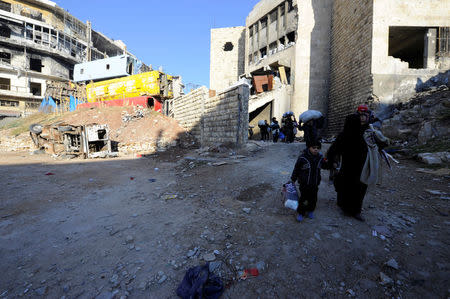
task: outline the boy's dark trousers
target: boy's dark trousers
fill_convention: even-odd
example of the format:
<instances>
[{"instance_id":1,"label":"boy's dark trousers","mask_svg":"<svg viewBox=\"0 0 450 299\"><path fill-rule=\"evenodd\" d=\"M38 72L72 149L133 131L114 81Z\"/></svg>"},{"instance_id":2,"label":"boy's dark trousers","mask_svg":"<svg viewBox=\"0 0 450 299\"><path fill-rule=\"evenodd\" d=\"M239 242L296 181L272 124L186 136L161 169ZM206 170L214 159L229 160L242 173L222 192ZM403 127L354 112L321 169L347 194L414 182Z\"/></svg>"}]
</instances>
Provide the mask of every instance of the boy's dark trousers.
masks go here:
<instances>
[{"instance_id":1,"label":"boy's dark trousers","mask_svg":"<svg viewBox=\"0 0 450 299\"><path fill-rule=\"evenodd\" d=\"M318 186L308 186L304 187L300 186L300 197L299 204L297 210L298 213L304 215L305 213L314 211L316 207L318 190Z\"/></svg>"}]
</instances>

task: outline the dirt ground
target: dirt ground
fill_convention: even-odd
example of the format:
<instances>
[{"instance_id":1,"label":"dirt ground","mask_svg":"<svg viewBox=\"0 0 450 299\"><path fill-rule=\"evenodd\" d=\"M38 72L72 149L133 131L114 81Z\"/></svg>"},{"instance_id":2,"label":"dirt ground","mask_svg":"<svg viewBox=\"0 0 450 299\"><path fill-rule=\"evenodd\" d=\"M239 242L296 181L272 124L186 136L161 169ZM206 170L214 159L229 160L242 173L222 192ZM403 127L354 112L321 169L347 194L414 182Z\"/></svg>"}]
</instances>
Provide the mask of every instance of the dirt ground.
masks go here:
<instances>
[{"instance_id":1,"label":"dirt ground","mask_svg":"<svg viewBox=\"0 0 450 299\"><path fill-rule=\"evenodd\" d=\"M288 180L299 152L305 146L301 143L285 144L260 143L251 143L245 152L223 150L216 153L174 150L145 157L92 160L59 160L46 155L31 155L27 152L0 153L0 270L0 297L97 298L176 298L175 291L188 268L205 263L204 259L214 259L215 272L221 276L226 286L223 298L336 298L354 296L361 298L445 298L449 296L450 260L449 176L427 174L415 171L423 165L405 159L390 172L385 170L383 184L370 191L365 199L363 212L365 223L344 216L336 207L336 196L324 170L315 217L297 224L294 212L283 207L280 194L281 185ZM236 279L242 269L259 267L259 276L241 280Z\"/></svg>"}]
</instances>

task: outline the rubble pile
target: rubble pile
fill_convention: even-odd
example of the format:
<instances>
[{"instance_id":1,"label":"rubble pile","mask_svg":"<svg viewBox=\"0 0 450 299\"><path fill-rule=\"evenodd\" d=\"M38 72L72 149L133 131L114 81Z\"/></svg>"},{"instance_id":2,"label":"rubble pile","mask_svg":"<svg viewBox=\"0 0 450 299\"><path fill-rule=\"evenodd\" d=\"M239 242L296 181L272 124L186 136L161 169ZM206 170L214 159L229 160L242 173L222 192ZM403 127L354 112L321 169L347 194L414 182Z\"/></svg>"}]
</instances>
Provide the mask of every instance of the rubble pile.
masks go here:
<instances>
[{"instance_id":1,"label":"rubble pile","mask_svg":"<svg viewBox=\"0 0 450 299\"><path fill-rule=\"evenodd\" d=\"M383 133L388 137L400 144L404 146L424 145L430 142L441 141L447 140L450 135L450 91L448 87L444 85L443 86L419 93L407 103L400 103L392 107L393 116L383 122Z\"/></svg>"},{"instance_id":2,"label":"rubble pile","mask_svg":"<svg viewBox=\"0 0 450 299\"><path fill-rule=\"evenodd\" d=\"M55 123L61 122L75 126L91 124L108 124L110 131L110 139L117 147L119 151L119 155L124 155L136 153L148 153L165 151L168 148L177 146L186 147L192 146L195 142L194 138L173 119L143 107L104 107L100 108L83 109L78 111L63 114L55 120ZM17 136L12 136L11 131L5 130L0 138L0 151L18 151L35 150L28 131Z\"/></svg>"}]
</instances>

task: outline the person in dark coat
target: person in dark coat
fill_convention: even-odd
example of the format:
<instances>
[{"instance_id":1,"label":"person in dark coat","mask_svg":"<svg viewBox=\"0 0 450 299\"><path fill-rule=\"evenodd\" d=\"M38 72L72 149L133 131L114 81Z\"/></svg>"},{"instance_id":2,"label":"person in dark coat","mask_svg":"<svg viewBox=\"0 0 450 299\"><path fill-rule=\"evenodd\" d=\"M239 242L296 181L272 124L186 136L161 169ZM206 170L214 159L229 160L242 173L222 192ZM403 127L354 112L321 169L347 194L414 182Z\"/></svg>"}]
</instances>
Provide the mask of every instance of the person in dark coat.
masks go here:
<instances>
[{"instance_id":1,"label":"person in dark coat","mask_svg":"<svg viewBox=\"0 0 450 299\"><path fill-rule=\"evenodd\" d=\"M328 168L328 164L320 152L321 145L320 141L317 140L307 143L307 146L297 160L291 176L291 182L299 181L300 198L297 210L298 214L297 219L300 223L305 215L311 219L315 218L313 213L316 207L317 199L318 187L321 181L321 173L320 175L321 168Z\"/></svg>"},{"instance_id":2,"label":"person in dark coat","mask_svg":"<svg viewBox=\"0 0 450 299\"><path fill-rule=\"evenodd\" d=\"M278 141L280 131L280 127L278 122L274 116L272 119L272 121L270 127L272 134L274 144L275 143Z\"/></svg>"},{"instance_id":3,"label":"person in dark coat","mask_svg":"<svg viewBox=\"0 0 450 299\"><path fill-rule=\"evenodd\" d=\"M285 127L286 142L291 143L294 141L294 123L291 115L288 115L286 118L284 127Z\"/></svg>"},{"instance_id":4,"label":"person in dark coat","mask_svg":"<svg viewBox=\"0 0 450 299\"><path fill-rule=\"evenodd\" d=\"M344 213L357 219L364 222L364 218L361 215L362 204L368 186L360 182L361 173L366 159L368 150L367 145L363 137L364 132L368 127L369 115L368 111L358 109L358 113L349 115L345 118L344 128L330 147L326 155L330 165L336 165L337 157L342 157L340 170L336 176L334 182L335 189L337 193L337 203Z\"/></svg>"},{"instance_id":5,"label":"person in dark coat","mask_svg":"<svg viewBox=\"0 0 450 299\"><path fill-rule=\"evenodd\" d=\"M313 142L318 139L317 132L317 130L315 120L312 119L306 122L301 125L300 124L299 130L303 130L304 132L304 140L306 143L310 143Z\"/></svg>"}]
</instances>

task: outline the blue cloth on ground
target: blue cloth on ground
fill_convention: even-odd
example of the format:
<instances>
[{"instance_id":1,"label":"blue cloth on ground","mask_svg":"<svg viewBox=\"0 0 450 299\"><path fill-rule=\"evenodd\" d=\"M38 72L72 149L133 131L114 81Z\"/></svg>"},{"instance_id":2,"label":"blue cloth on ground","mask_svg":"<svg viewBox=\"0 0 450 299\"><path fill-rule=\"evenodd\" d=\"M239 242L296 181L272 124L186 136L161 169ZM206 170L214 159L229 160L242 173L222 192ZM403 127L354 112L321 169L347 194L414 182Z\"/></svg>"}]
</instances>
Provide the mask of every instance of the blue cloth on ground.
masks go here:
<instances>
[{"instance_id":1,"label":"blue cloth on ground","mask_svg":"<svg viewBox=\"0 0 450 299\"><path fill-rule=\"evenodd\" d=\"M192 299L196 298L209 299L218 299L222 294L224 290L223 284L219 277L209 272L209 263L207 263L203 266L199 266L188 269L181 283L178 287L176 291L177 295L184 299Z\"/></svg>"}]
</instances>

